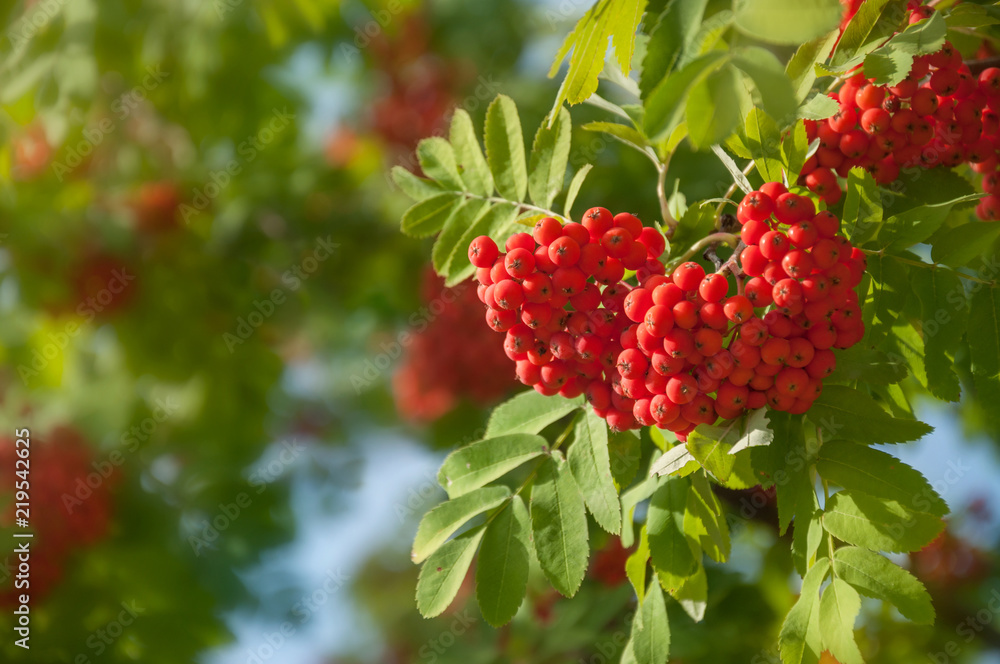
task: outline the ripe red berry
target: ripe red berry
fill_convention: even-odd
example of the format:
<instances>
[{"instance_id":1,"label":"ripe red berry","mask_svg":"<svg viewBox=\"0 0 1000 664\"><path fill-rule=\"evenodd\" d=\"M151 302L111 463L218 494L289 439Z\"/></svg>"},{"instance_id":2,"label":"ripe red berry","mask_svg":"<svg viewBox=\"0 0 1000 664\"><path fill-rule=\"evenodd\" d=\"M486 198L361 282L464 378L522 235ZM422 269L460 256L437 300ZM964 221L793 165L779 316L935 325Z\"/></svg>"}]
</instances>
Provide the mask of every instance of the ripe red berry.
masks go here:
<instances>
[{"instance_id":1,"label":"ripe red berry","mask_svg":"<svg viewBox=\"0 0 1000 664\"><path fill-rule=\"evenodd\" d=\"M523 248L515 248L505 255L504 265L509 275L517 279L522 279L535 271L535 262L533 253Z\"/></svg>"},{"instance_id":2,"label":"ripe red berry","mask_svg":"<svg viewBox=\"0 0 1000 664\"><path fill-rule=\"evenodd\" d=\"M770 231L761 238L759 246L761 254L767 259L772 261L781 259L789 249L789 242L787 236L783 233L779 231Z\"/></svg>"},{"instance_id":3,"label":"ripe red berry","mask_svg":"<svg viewBox=\"0 0 1000 664\"><path fill-rule=\"evenodd\" d=\"M724 305L724 312L727 318L734 323L739 324L752 318L753 314L753 305L749 299L743 295L736 295L727 299Z\"/></svg>"},{"instance_id":4,"label":"ripe red berry","mask_svg":"<svg viewBox=\"0 0 1000 664\"><path fill-rule=\"evenodd\" d=\"M642 223L637 217L629 213L623 212L614 216L613 221L613 225L619 228L623 228L628 231L631 238L636 239L639 237L643 228Z\"/></svg>"},{"instance_id":5,"label":"ripe red berry","mask_svg":"<svg viewBox=\"0 0 1000 664\"><path fill-rule=\"evenodd\" d=\"M487 236L479 236L470 243L469 252L468 252L470 261L476 268L487 268L492 267L499 254L498 248L495 242Z\"/></svg>"},{"instance_id":6,"label":"ripe red berry","mask_svg":"<svg viewBox=\"0 0 1000 664\"><path fill-rule=\"evenodd\" d=\"M718 302L725 297L729 287L729 283L725 276L721 274L714 273L706 276L700 283L698 289L699 296L707 302Z\"/></svg>"},{"instance_id":7,"label":"ripe red berry","mask_svg":"<svg viewBox=\"0 0 1000 664\"><path fill-rule=\"evenodd\" d=\"M595 207L585 211L582 224L587 230L591 238L598 240L613 226L613 216L609 210L601 207Z\"/></svg>"},{"instance_id":8,"label":"ripe red berry","mask_svg":"<svg viewBox=\"0 0 1000 664\"><path fill-rule=\"evenodd\" d=\"M577 264L580 258L581 252L580 246L573 238L563 235L548 245L548 255L550 259L557 267L562 268L573 266Z\"/></svg>"},{"instance_id":9,"label":"ripe red berry","mask_svg":"<svg viewBox=\"0 0 1000 664\"><path fill-rule=\"evenodd\" d=\"M765 221L774 213L775 207L773 199L766 194L760 191L752 191L745 196L739 205L737 211L737 218L742 224L752 220L761 222Z\"/></svg>"},{"instance_id":10,"label":"ripe red berry","mask_svg":"<svg viewBox=\"0 0 1000 664\"><path fill-rule=\"evenodd\" d=\"M685 262L678 266L674 271L672 275L673 282L682 289L690 292L696 290L705 276L704 269L697 262Z\"/></svg>"},{"instance_id":11,"label":"ripe red berry","mask_svg":"<svg viewBox=\"0 0 1000 664\"><path fill-rule=\"evenodd\" d=\"M610 257L621 259L628 255L631 249L633 242L633 238L629 232L625 229L620 227L616 227L607 231L601 238L601 244Z\"/></svg>"},{"instance_id":12,"label":"ripe red berry","mask_svg":"<svg viewBox=\"0 0 1000 664\"><path fill-rule=\"evenodd\" d=\"M536 223L532 232L532 236L537 244L542 245L547 245L559 238L562 234L562 226L559 221L552 217L544 217Z\"/></svg>"}]
</instances>

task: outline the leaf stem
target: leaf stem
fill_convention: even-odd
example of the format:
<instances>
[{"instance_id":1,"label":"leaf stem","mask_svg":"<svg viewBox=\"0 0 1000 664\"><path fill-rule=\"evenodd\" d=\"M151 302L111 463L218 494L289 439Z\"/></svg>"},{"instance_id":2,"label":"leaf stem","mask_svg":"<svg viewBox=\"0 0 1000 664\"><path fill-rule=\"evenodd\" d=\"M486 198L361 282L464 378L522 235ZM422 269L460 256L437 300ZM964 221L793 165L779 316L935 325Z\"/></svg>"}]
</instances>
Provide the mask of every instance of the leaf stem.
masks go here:
<instances>
[{"instance_id":1,"label":"leaf stem","mask_svg":"<svg viewBox=\"0 0 1000 664\"><path fill-rule=\"evenodd\" d=\"M996 285L994 281L986 281L953 269L948 266L937 263L928 263L914 260L890 254L885 254L885 249L877 250L862 249L860 250L867 255L887 256L902 263L915 266L934 270L942 268L951 270L958 277L980 284L992 286Z\"/></svg>"},{"instance_id":2,"label":"leaf stem","mask_svg":"<svg viewBox=\"0 0 1000 664\"><path fill-rule=\"evenodd\" d=\"M724 199L730 199L737 189L738 184L734 181L729 187L722 197ZM754 160L751 160L743 170L744 176L748 176L750 172L752 172L756 165ZM721 201L716 209L716 218L720 216L727 201Z\"/></svg>"},{"instance_id":3,"label":"leaf stem","mask_svg":"<svg viewBox=\"0 0 1000 664\"><path fill-rule=\"evenodd\" d=\"M698 241L689 248L686 252L676 259L671 260L671 262L684 262L693 256L698 252L712 245L722 243L728 244L735 247L739 240L736 235L729 233L724 233L720 232L711 234Z\"/></svg>"},{"instance_id":4,"label":"leaf stem","mask_svg":"<svg viewBox=\"0 0 1000 664\"><path fill-rule=\"evenodd\" d=\"M657 195L660 205L661 216L667 228L665 235L668 240L672 237L679 223L670 212L669 205L666 195L666 175L668 170L672 155L668 155L664 162L658 164Z\"/></svg>"},{"instance_id":5,"label":"leaf stem","mask_svg":"<svg viewBox=\"0 0 1000 664\"><path fill-rule=\"evenodd\" d=\"M555 218L570 221L563 215L548 209L522 202L513 201L498 197L488 197L475 194L468 192L457 192L467 199L474 199L496 204L505 204L512 205L520 209L535 211Z\"/></svg>"}]
</instances>

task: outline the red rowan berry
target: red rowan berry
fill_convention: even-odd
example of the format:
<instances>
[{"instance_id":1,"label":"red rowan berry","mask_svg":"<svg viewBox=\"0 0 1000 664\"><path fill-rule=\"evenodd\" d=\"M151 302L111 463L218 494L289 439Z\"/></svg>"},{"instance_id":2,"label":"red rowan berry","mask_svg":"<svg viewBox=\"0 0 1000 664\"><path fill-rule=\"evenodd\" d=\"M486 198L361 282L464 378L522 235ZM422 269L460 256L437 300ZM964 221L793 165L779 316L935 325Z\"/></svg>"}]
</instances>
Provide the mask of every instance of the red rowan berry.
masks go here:
<instances>
[{"instance_id":1,"label":"red rowan berry","mask_svg":"<svg viewBox=\"0 0 1000 664\"><path fill-rule=\"evenodd\" d=\"M499 254L498 248L495 242L487 236L479 236L471 242L468 253L470 261L476 268L491 268Z\"/></svg>"}]
</instances>

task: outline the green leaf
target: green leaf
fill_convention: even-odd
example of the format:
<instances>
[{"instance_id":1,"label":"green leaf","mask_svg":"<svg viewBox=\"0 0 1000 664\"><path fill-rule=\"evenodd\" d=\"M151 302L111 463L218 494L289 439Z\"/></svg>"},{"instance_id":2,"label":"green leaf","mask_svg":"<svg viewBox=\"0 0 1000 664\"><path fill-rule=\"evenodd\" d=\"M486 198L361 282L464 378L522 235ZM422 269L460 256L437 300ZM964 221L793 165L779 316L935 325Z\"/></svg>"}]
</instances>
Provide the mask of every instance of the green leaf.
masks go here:
<instances>
[{"instance_id":1,"label":"green leaf","mask_svg":"<svg viewBox=\"0 0 1000 664\"><path fill-rule=\"evenodd\" d=\"M634 543L633 523L635 507L641 502L648 499L660 485L658 476L652 475L630 488L622 494L620 500L623 517L623 526L621 536L621 541L623 548L631 548Z\"/></svg>"},{"instance_id":2,"label":"green leaf","mask_svg":"<svg viewBox=\"0 0 1000 664\"><path fill-rule=\"evenodd\" d=\"M984 411L991 422L999 420L996 409L991 405L1000 403L1000 292L993 285L980 287L974 291L970 304L968 327L968 337L977 402L985 405Z\"/></svg>"},{"instance_id":3,"label":"green leaf","mask_svg":"<svg viewBox=\"0 0 1000 664\"><path fill-rule=\"evenodd\" d=\"M532 434L539 433L547 426L561 419L582 406L583 398L569 399L559 396L547 397L533 390L529 390L521 393L496 407L490 416L484 438L491 438L507 434L522 433Z\"/></svg>"},{"instance_id":4,"label":"green leaf","mask_svg":"<svg viewBox=\"0 0 1000 664\"><path fill-rule=\"evenodd\" d=\"M692 46L700 27L708 0L671 0L657 19L655 26L650 32L650 36L639 82L642 98L646 99L649 94L674 68Z\"/></svg>"},{"instance_id":5,"label":"green leaf","mask_svg":"<svg viewBox=\"0 0 1000 664\"><path fill-rule=\"evenodd\" d=\"M862 492L878 498L896 501L906 508L942 517L949 513L948 506L921 473L888 453L867 446L845 441L829 441L822 446L817 463L817 469L822 477L854 493Z\"/></svg>"},{"instance_id":6,"label":"green leaf","mask_svg":"<svg viewBox=\"0 0 1000 664\"><path fill-rule=\"evenodd\" d=\"M483 196L488 196L492 195L494 187L493 179L477 138L473 124L468 112L461 108L457 108L452 119L449 136L463 181L468 186L468 191Z\"/></svg>"},{"instance_id":7,"label":"green leaf","mask_svg":"<svg viewBox=\"0 0 1000 664\"><path fill-rule=\"evenodd\" d=\"M586 572L589 553L587 520L583 498L567 464L559 459L549 458L544 460L538 471L532 490L530 506L533 540L540 565L546 577L557 591L567 597L572 597L578 590Z\"/></svg>"},{"instance_id":8,"label":"green leaf","mask_svg":"<svg viewBox=\"0 0 1000 664\"><path fill-rule=\"evenodd\" d=\"M665 602L662 591L654 578L650 583L644 599L631 625L630 644L637 664L664 664L668 661L671 636Z\"/></svg>"},{"instance_id":9,"label":"green leaf","mask_svg":"<svg viewBox=\"0 0 1000 664\"><path fill-rule=\"evenodd\" d=\"M910 271L913 288L921 303L921 331L924 344L924 358L928 388L937 398L948 401L958 401L961 393L958 376L954 370L954 360L947 355L958 348L965 333L967 315L965 291L959 277L953 271L942 269L919 269Z\"/></svg>"},{"instance_id":10,"label":"green leaf","mask_svg":"<svg viewBox=\"0 0 1000 664\"><path fill-rule=\"evenodd\" d=\"M612 48L619 67L626 78L630 72L632 59L635 51L636 37L636 32L646 8L648 0L613 0L611 35Z\"/></svg>"},{"instance_id":11,"label":"green leaf","mask_svg":"<svg viewBox=\"0 0 1000 664\"><path fill-rule=\"evenodd\" d=\"M611 471L616 487L620 489L628 485L638 472L641 455L641 440L639 434L634 431L624 431L620 432L610 432L608 445Z\"/></svg>"},{"instance_id":12,"label":"green leaf","mask_svg":"<svg viewBox=\"0 0 1000 664\"><path fill-rule=\"evenodd\" d=\"M842 541L876 551L905 552L918 550L934 539L943 530L944 524L940 517L927 513L908 510L896 501L881 499L861 493L842 491L832 495L824 510L823 525L826 530Z\"/></svg>"},{"instance_id":13,"label":"green leaf","mask_svg":"<svg viewBox=\"0 0 1000 664\"><path fill-rule=\"evenodd\" d=\"M794 175L800 173L808 157L810 145L804 123L800 119L787 134L781 145L782 160L788 173Z\"/></svg>"},{"instance_id":14,"label":"green leaf","mask_svg":"<svg viewBox=\"0 0 1000 664\"><path fill-rule=\"evenodd\" d=\"M737 126L740 119L739 107L731 102L739 94L742 84L741 76L738 70L729 63L719 69L696 81L690 89L685 109L689 140L695 149L702 149L707 146L721 142L730 135Z\"/></svg>"},{"instance_id":15,"label":"green leaf","mask_svg":"<svg viewBox=\"0 0 1000 664\"><path fill-rule=\"evenodd\" d=\"M747 116L745 127L746 139L746 145L755 161L756 168L765 181L783 182L780 146L781 142L781 136L775 121L762 110L755 108Z\"/></svg>"},{"instance_id":16,"label":"green leaf","mask_svg":"<svg viewBox=\"0 0 1000 664\"><path fill-rule=\"evenodd\" d=\"M425 514L418 527L411 555L412 560L418 563L424 560L441 546L452 534L473 517L483 512L498 506L510 496L510 489L504 486L493 486L479 489L455 499L439 504Z\"/></svg>"},{"instance_id":17,"label":"green leaf","mask_svg":"<svg viewBox=\"0 0 1000 664\"><path fill-rule=\"evenodd\" d=\"M879 244L884 244L886 248L898 250L923 242L932 237L931 243L934 244L942 233L937 232L951 212L952 208L965 202L977 200L980 196L970 195L943 202L923 205L895 214L886 221L879 235L880 240ZM943 234L953 238L953 229L948 229ZM886 239L890 242L881 242Z\"/></svg>"},{"instance_id":18,"label":"green leaf","mask_svg":"<svg viewBox=\"0 0 1000 664\"><path fill-rule=\"evenodd\" d=\"M501 246L508 236L514 232L514 220L517 215L517 208L510 204L498 204L488 209L485 213L474 220L457 243L455 249L446 265L448 277L445 284L452 286L462 281L474 273L474 269L469 261L467 249L473 239L481 235L489 236Z\"/></svg>"},{"instance_id":19,"label":"green leaf","mask_svg":"<svg viewBox=\"0 0 1000 664\"><path fill-rule=\"evenodd\" d=\"M838 0L735 0L735 20L737 28L756 39L771 43L795 45L817 38L836 28L839 24L843 9Z\"/></svg>"},{"instance_id":20,"label":"green leaf","mask_svg":"<svg viewBox=\"0 0 1000 664\"><path fill-rule=\"evenodd\" d=\"M438 481L451 498L456 498L497 479L531 459L548 452L548 443L542 436L527 434L511 434L474 442L449 454L443 463L438 474Z\"/></svg>"},{"instance_id":21,"label":"green leaf","mask_svg":"<svg viewBox=\"0 0 1000 664\"><path fill-rule=\"evenodd\" d=\"M459 173L455 153L451 145L444 139L440 137L429 137L421 140L418 144L416 152L421 168L426 175L440 183L447 189L458 191L465 191L465 185Z\"/></svg>"},{"instance_id":22,"label":"green leaf","mask_svg":"<svg viewBox=\"0 0 1000 664\"><path fill-rule=\"evenodd\" d=\"M683 120L688 95L693 87L701 80L721 67L728 59L728 55L718 51L713 51L697 58L683 68L666 78L650 92L645 101L644 129L647 136L654 142L661 141L672 133Z\"/></svg>"},{"instance_id":23,"label":"green leaf","mask_svg":"<svg viewBox=\"0 0 1000 664\"><path fill-rule=\"evenodd\" d=\"M594 166L588 163L583 166L577 171L572 179L568 188L564 208L564 216L568 219L572 219L572 207L585 179L587 175Z\"/></svg>"},{"instance_id":24,"label":"green leaf","mask_svg":"<svg viewBox=\"0 0 1000 664\"><path fill-rule=\"evenodd\" d=\"M394 166L391 171L392 177L395 184L408 196L416 201L420 201L442 193L444 190L435 182L431 180L419 177L415 175L401 166Z\"/></svg>"},{"instance_id":25,"label":"green leaf","mask_svg":"<svg viewBox=\"0 0 1000 664\"><path fill-rule=\"evenodd\" d=\"M952 7L946 19L947 26L951 29L966 27L977 28L998 24L1000 21L989 14L989 9L984 6L972 4L959 4Z\"/></svg>"},{"instance_id":26,"label":"green leaf","mask_svg":"<svg viewBox=\"0 0 1000 664\"><path fill-rule=\"evenodd\" d=\"M696 561L684 531L684 515L686 510L689 481L681 478L667 478L662 481L652 497L649 507L646 526L652 562L663 586L669 591L677 589L685 578L695 571Z\"/></svg>"},{"instance_id":27,"label":"green leaf","mask_svg":"<svg viewBox=\"0 0 1000 664\"><path fill-rule=\"evenodd\" d=\"M933 261L953 267L962 267L989 250L992 244L1000 235L1000 224L985 222L973 221L948 230L933 242L931 257Z\"/></svg>"},{"instance_id":28,"label":"green leaf","mask_svg":"<svg viewBox=\"0 0 1000 664\"><path fill-rule=\"evenodd\" d=\"M513 100L504 95L498 95L487 110L485 128L485 138L487 158L497 191L503 198L514 201L523 201L527 190L528 181L523 138L520 120Z\"/></svg>"},{"instance_id":29,"label":"green leaf","mask_svg":"<svg viewBox=\"0 0 1000 664\"><path fill-rule=\"evenodd\" d=\"M606 422L589 409L577 418L574 429L574 441L567 455L571 470L582 492L587 506L599 525L609 533L616 534L621 530L621 508L611 472L608 448L608 431Z\"/></svg>"},{"instance_id":30,"label":"green leaf","mask_svg":"<svg viewBox=\"0 0 1000 664\"><path fill-rule=\"evenodd\" d=\"M837 113L840 107L839 103L825 94L820 93L816 93L803 103L799 108L797 112L797 117L802 119L817 120L815 121L826 119Z\"/></svg>"},{"instance_id":31,"label":"green leaf","mask_svg":"<svg viewBox=\"0 0 1000 664\"><path fill-rule=\"evenodd\" d=\"M830 561L826 558L820 558L809 570L803 579L800 597L786 616L779 635L779 646L782 664L801 664L805 662L817 662L821 653L821 638L818 628L819 601L817 601L819 590L830 569Z\"/></svg>"},{"instance_id":32,"label":"green leaf","mask_svg":"<svg viewBox=\"0 0 1000 664\"><path fill-rule=\"evenodd\" d=\"M817 425L838 437L869 443L897 443L916 440L933 431L932 427L920 421L899 419L891 416L870 397L857 390L845 386L827 385L806 415Z\"/></svg>"},{"instance_id":33,"label":"green leaf","mask_svg":"<svg viewBox=\"0 0 1000 664\"><path fill-rule=\"evenodd\" d=\"M416 593L417 607L423 617L430 618L437 616L444 612L452 602L463 582L485 531L484 527L477 527L447 542L428 558L421 569L417 584Z\"/></svg>"},{"instance_id":34,"label":"green leaf","mask_svg":"<svg viewBox=\"0 0 1000 664\"><path fill-rule=\"evenodd\" d=\"M734 52L732 63L749 77L758 91L763 109L773 118L777 118L779 126L787 126L793 122L798 104L793 86L782 64L774 54L764 48L756 47L746 47Z\"/></svg>"},{"instance_id":35,"label":"green leaf","mask_svg":"<svg viewBox=\"0 0 1000 664\"><path fill-rule=\"evenodd\" d=\"M857 592L847 582L835 577L824 591L821 598L819 610L819 619L822 632L824 649L829 651L841 664L864 664L862 656L854 638L854 624L861 608L861 599Z\"/></svg>"},{"instance_id":36,"label":"green leaf","mask_svg":"<svg viewBox=\"0 0 1000 664\"><path fill-rule=\"evenodd\" d=\"M559 89L553 111L567 101L572 105L585 101L597 90L599 76L604 67L604 57L608 47L608 36L612 38L613 48L621 69L627 76L635 43L634 35L646 4L646 0L599 0L582 17L563 43L549 72L550 79L557 74L561 64L572 49L568 72Z\"/></svg>"},{"instance_id":37,"label":"green leaf","mask_svg":"<svg viewBox=\"0 0 1000 664\"><path fill-rule=\"evenodd\" d=\"M649 144L639 131L632 127L624 124L613 122L591 122L581 127L581 128L588 131L605 133L635 148L640 151L644 151Z\"/></svg>"},{"instance_id":38,"label":"green leaf","mask_svg":"<svg viewBox=\"0 0 1000 664\"><path fill-rule=\"evenodd\" d=\"M730 173L738 187L745 193L750 193L752 188L745 174L744 175L735 162L725 151L720 145L713 145L712 150Z\"/></svg>"},{"instance_id":39,"label":"green leaf","mask_svg":"<svg viewBox=\"0 0 1000 664\"><path fill-rule=\"evenodd\" d=\"M670 239L671 257L679 256L699 240L715 230L715 219L714 206L699 206L690 206L682 216L674 234Z\"/></svg>"},{"instance_id":40,"label":"green leaf","mask_svg":"<svg viewBox=\"0 0 1000 664\"><path fill-rule=\"evenodd\" d=\"M696 468L700 466L695 458L688 449L686 444L681 443L669 449L654 462L650 470L651 474L660 475L672 475L686 468L689 464L693 464Z\"/></svg>"},{"instance_id":41,"label":"green leaf","mask_svg":"<svg viewBox=\"0 0 1000 664\"><path fill-rule=\"evenodd\" d=\"M865 53L870 52L875 46L893 35L901 27L906 14L906 0L866 0L861 5L846 27L833 54L832 63L839 65L854 57L860 52Z\"/></svg>"},{"instance_id":42,"label":"green leaf","mask_svg":"<svg viewBox=\"0 0 1000 664\"><path fill-rule=\"evenodd\" d=\"M695 573L686 578L681 585L672 595L694 622L701 622L704 618L705 611L707 607L707 575L704 567L699 561Z\"/></svg>"},{"instance_id":43,"label":"green leaf","mask_svg":"<svg viewBox=\"0 0 1000 664\"><path fill-rule=\"evenodd\" d=\"M864 61L864 74L873 81L875 85L896 85L907 76L912 66L914 56L932 53L940 50L946 38L947 26L941 13L935 11L929 18L908 26L887 43L868 54Z\"/></svg>"},{"instance_id":44,"label":"green leaf","mask_svg":"<svg viewBox=\"0 0 1000 664\"><path fill-rule=\"evenodd\" d=\"M766 407L749 412L744 423L737 429L743 433L736 441L728 454L735 454L749 448L770 445L774 438L774 433L769 427L769 421Z\"/></svg>"},{"instance_id":45,"label":"green leaf","mask_svg":"<svg viewBox=\"0 0 1000 664\"><path fill-rule=\"evenodd\" d=\"M691 489L688 493L688 499L683 524L684 532L693 539L700 542L702 550L717 562L723 562L728 558L730 551L730 534L721 503L712 491L708 481L703 474L697 474L691 477Z\"/></svg>"},{"instance_id":46,"label":"green leaf","mask_svg":"<svg viewBox=\"0 0 1000 664\"><path fill-rule=\"evenodd\" d=\"M481 199L468 199L461 202L453 211L446 222L432 249L432 264L437 272L444 275L450 274L452 264L459 253L467 254L468 245L462 245L461 241L470 227L489 211L490 207L489 203Z\"/></svg>"},{"instance_id":47,"label":"green leaf","mask_svg":"<svg viewBox=\"0 0 1000 664\"><path fill-rule=\"evenodd\" d=\"M918 624L933 624L935 615L930 596L919 580L884 557L876 553L858 547L844 547L836 550L833 563L835 574L864 595L889 602L895 606L903 616Z\"/></svg>"},{"instance_id":48,"label":"green leaf","mask_svg":"<svg viewBox=\"0 0 1000 664\"><path fill-rule=\"evenodd\" d=\"M825 532L822 525L822 511L818 509L818 503L810 487L811 497L811 502L815 508L811 512L807 509L797 512L795 516L795 525L793 529L792 557L795 568L799 574L805 574L809 567L813 562L823 538Z\"/></svg>"},{"instance_id":49,"label":"green leaf","mask_svg":"<svg viewBox=\"0 0 1000 664\"><path fill-rule=\"evenodd\" d=\"M817 77L815 69L816 63L824 62L834 46L838 36L838 32L832 31L826 35L802 44L797 50L786 66L786 72L793 82L796 99L800 101L805 100L808 94L812 89ZM836 112L835 108L830 115Z\"/></svg>"},{"instance_id":50,"label":"green leaf","mask_svg":"<svg viewBox=\"0 0 1000 664\"><path fill-rule=\"evenodd\" d=\"M638 547L627 559L625 565L626 575L635 591L640 604L644 601L646 582L646 572L650 556L646 526L644 525L640 530L640 535Z\"/></svg>"},{"instance_id":51,"label":"green leaf","mask_svg":"<svg viewBox=\"0 0 1000 664\"><path fill-rule=\"evenodd\" d=\"M703 467L711 473L720 482L725 483L732 472L735 461L733 455L729 454L739 435L735 421L724 427L705 425L698 425L693 431L688 434L687 448Z\"/></svg>"},{"instance_id":52,"label":"green leaf","mask_svg":"<svg viewBox=\"0 0 1000 664\"><path fill-rule=\"evenodd\" d=\"M493 627L499 627L510 621L516 613L525 595L529 571L529 548L530 518L521 496L514 495L510 501L487 526L480 551L476 572L476 596L484 619Z\"/></svg>"},{"instance_id":53,"label":"green leaf","mask_svg":"<svg viewBox=\"0 0 1000 664\"><path fill-rule=\"evenodd\" d=\"M860 168L854 168L849 171L843 212L844 228L845 235L856 245L860 245L877 233L883 217L883 211L880 196L877 185L869 172Z\"/></svg>"},{"instance_id":54,"label":"green leaf","mask_svg":"<svg viewBox=\"0 0 1000 664\"><path fill-rule=\"evenodd\" d=\"M401 228L402 232L412 237L422 238L432 235L441 230L452 213L461 204L462 197L454 193L443 193L421 201L415 204L404 213L401 222Z\"/></svg>"},{"instance_id":55,"label":"green leaf","mask_svg":"<svg viewBox=\"0 0 1000 664\"><path fill-rule=\"evenodd\" d=\"M844 350L837 350L836 355L836 369L826 380L830 383L841 383L861 380L871 384L880 384L885 385L899 382L908 375L906 362L900 357L890 357L881 351L870 349L858 345Z\"/></svg>"},{"instance_id":56,"label":"green leaf","mask_svg":"<svg viewBox=\"0 0 1000 664\"><path fill-rule=\"evenodd\" d=\"M570 148L572 121L568 110L561 107L555 121L550 127L543 121L535 136L531 154L528 182L528 189L532 200L536 205L548 209L555 197L563 188Z\"/></svg>"}]
</instances>

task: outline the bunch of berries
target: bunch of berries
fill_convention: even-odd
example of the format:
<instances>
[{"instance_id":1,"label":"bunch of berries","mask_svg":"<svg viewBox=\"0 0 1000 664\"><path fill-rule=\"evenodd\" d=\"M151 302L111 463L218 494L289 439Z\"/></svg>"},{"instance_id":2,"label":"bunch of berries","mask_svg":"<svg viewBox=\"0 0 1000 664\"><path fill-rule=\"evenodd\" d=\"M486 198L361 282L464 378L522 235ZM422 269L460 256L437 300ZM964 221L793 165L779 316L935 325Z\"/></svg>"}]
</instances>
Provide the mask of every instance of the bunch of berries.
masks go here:
<instances>
[{"instance_id":1,"label":"bunch of berries","mask_svg":"<svg viewBox=\"0 0 1000 664\"><path fill-rule=\"evenodd\" d=\"M107 460L95 460L92 449L77 431L60 426L44 438L31 437L30 473L31 527L38 541L38 547L32 550L30 588L33 599L40 599L60 581L68 557L76 550L94 545L108 534L112 510L111 486L117 481L117 471ZM22 481L15 473L18 456L14 440L0 440L0 468L5 479L2 493L10 497L10 502L2 511L0 523L8 527L14 525L15 517L16 482ZM13 576L0 589L0 604L15 604L17 595L26 591L13 588Z\"/></svg>"},{"instance_id":2,"label":"bunch of berries","mask_svg":"<svg viewBox=\"0 0 1000 664\"><path fill-rule=\"evenodd\" d=\"M426 422L435 420L452 410L462 396L471 397L477 404L488 405L506 394L514 385L506 371L508 360L494 341L492 334L481 326L481 305L477 300L475 292L467 283L447 289L443 280L428 268L422 288L422 298L427 307L416 332L412 333L401 362L392 379L393 395L398 412L407 419L416 422Z\"/></svg>"},{"instance_id":3,"label":"bunch of berries","mask_svg":"<svg viewBox=\"0 0 1000 664\"><path fill-rule=\"evenodd\" d=\"M837 176L844 178L853 167L867 168L881 185L897 180L901 168L953 167L968 162L976 172L986 173L982 186L988 195L979 205L977 213L981 219L1000 219L1000 175L996 153L1000 147L1000 119L995 111L1000 108L1000 69L986 69L976 79L962 60L962 55L947 41L939 52L914 58L909 75L896 86L877 86L860 71L845 81L838 91L829 95L840 104L838 112L824 121L805 121L809 140L820 139L819 148L802 169L799 182L821 197L829 205L835 205L843 193ZM914 23L931 15L934 9L911 1L909 22Z\"/></svg>"},{"instance_id":4,"label":"bunch of berries","mask_svg":"<svg viewBox=\"0 0 1000 664\"><path fill-rule=\"evenodd\" d=\"M660 234L626 212L613 217L605 208L589 209L582 224L561 225L551 217L540 220L531 235L520 233L509 238L503 255L489 237L477 237L470 247L470 259L478 269L479 297L487 306L487 322L495 331L506 332L505 351L516 362L518 379L544 394L583 395L614 430L656 425L684 436L697 425L738 417L746 410L768 406L795 413L805 412L822 390L821 380L835 368L832 347L845 348L861 340L864 330L854 286L860 283L865 267L863 256L839 233L840 221L828 212L817 213L811 199L790 193L779 183L770 183L746 197L737 210L746 247L739 256L743 274L752 278L735 294L725 271L740 273L733 260L711 275L697 262L682 263L668 277L659 258L666 244ZM638 288L622 282L625 269L637 270Z\"/></svg>"},{"instance_id":5,"label":"bunch of berries","mask_svg":"<svg viewBox=\"0 0 1000 664\"><path fill-rule=\"evenodd\" d=\"M665 249L665 239L655 228L644 228L639 219L626 212L614 216L605 208L593 208L585 214L583 224L572 222L563 225L549 216L538 221L532 233L516 233L505 242L507 253L501 254L492 239L483 235L470 244L469 257L477 272L479 299L487 305L486 322L494 330L506 335L503 347L508 357L516 363L516 378L543 394L572 398L584 393L597 412L615 429L622 430L638 426L632 412L636 396L623 383L617 367L623 347L620 341L624 331L635 327L624 311L624 302L631 288L622 281L627 270L636 270L641 281L663 276L664 266L658 259Z\"/></svg>"}]
</instances>

